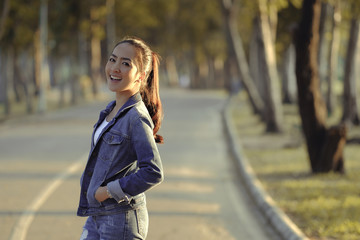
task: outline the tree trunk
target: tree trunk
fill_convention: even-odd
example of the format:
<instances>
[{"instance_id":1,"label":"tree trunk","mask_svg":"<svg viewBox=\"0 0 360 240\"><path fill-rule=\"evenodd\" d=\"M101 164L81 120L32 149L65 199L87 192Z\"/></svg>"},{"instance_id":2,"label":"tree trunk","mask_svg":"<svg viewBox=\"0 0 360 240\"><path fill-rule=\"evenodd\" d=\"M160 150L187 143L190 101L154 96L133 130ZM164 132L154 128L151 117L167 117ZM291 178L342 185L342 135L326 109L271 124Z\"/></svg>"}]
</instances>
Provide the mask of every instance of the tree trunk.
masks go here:
<instances>
[{"instance_id":1,"label":"tree trunk","mask_svg":"<svg viewBox=\"0 0 360 240\"><path fill-rule=\"evenodd\" d=\"M77 50L78 48L77 55L72 56L71 60L76 64L77 68L72 67L71 89L71 103L76 104L80 98L85 98L87 85L83 82L90 81L91 71L91 67L89 63L88 59L91 58L90 51L89 42L86 38L83 32L79 31L77 35L78 39L77 40Z\"/></svg>"},{"instance_id":2,"label":"tree trunk","mask_svg":"<svg viewBox=\"0 0 360 240\"><path fill-rule=\"evenodd\" d=\"M6 68L7 62L5 58L5 54L4 50L0 45L0 98L0 102L3 103L4 107L4 114L9 116L10 112L10 104L7 91L8 81L6 72ZM10 7L9 0L5 0L3 3L2 14L1 12L0 23L0 43L2 39L2 38L4 34L5 24L6 19L7 19Z\"/></svg>"},{"instance_id":3,"label":"tree trunk","mask_svg":"<svg viewBox=\"0 0 360 240\"><path fill-rule=\"evenodd\" d=\"M332 114L335 106L334 85L338 78L338 58L340 43L340 31L339 27L341 19L341 15L339 3L337 0L333 8L332 21L332 38L330 42L329 52L328 77L328 85L326 97L326 103L329 116Z\"/></svg>"},{"instance_id":4,"label":"tree trunk","mask_svg":"<svg viewBox=\"0 0 360 240\"><path fill-rule=\"evenodd\" d=\"M109 55L113 49L113 48L116 43L115 44L116 38L116 28L115 9L115 0L106 0L106 6L107 14L106 18L107 20L106 26L107 38L107 54Z\"/></svg>"},{"instance_id":5,"label":"tree trunk","mask_svg":"<svg viewBox=\"0 0 360 240\"><path fill-rule=\"evenodd\" d=\"M176 65L176 60L174 56L175 55L170 55L166 57L166 64L165 64L167 75L170 87L171 86L178 86L179 84L179 80L178 73Z\"/></svg>"},{"instance_id":6,"label":"tree trunk","mask_svg":"<svg viewBox=\"0 0 360 240\"><path fill-rule=\"evenodd\" d=\"M285 52L285 54L283 58L282 71L282 81L283 101L284 103L288 103L290 104L296 102L296 96L297 92L296 85L295 64L296 55L295 51L295 47L293 43L291 43Z\"/></svg>"},{"instance_id":7,"label":"tree trunk","mask_svg":"<svg viewBox=\"0 0 360 240\"><path fill-rule=\"evenodd\" d=\"M354 18L351 22L350 34L348 43L346 61L345 65L344 82L344 96L343 115L342 119L345 123L349 124L351 123L357 125L360 123L357 105L357 94L356 79L354 75L355 73L355 66L356 58L357 46L359 35L359 20Z\"/></svg>"},{"instance_id":8,"label":"tree trunk","mask_svg":"<svg viewBox=\"0 0 360 240\"><path fill-rule=\"evenodd\" d=\"M266 106L265 110L266 130L268 132L281 132L282 130L283 117L279 78L278 76L276 62L276 56L275 49L272 32L270 30L269 17L266 12L267 12L266 1L264 0L258 0L259 5L261 37L263 45L263 51L262 55L264 58L263 70L264 76L264 82L266 86L265 91L265 98Z\"/></svg>"},{"instance_id":9,"label":"tree trunk","mask_svg":"<svg viewBox=\"0 0 360 240\"><path fill-rule=\"evenodd\" d=\"M338 172L344 172L344 167L343 150L346 140L346 129L343 125L334 127L327 129L325 125L326 119L326 108L319 89L318 62L317 63L319 34L319 22L321 6L320 0L303 0L302 16L296 37L296 73L298 89L299 110L301 116L303 131L305 136L311 167L313 173L328 172L332 170Z\"/></svg>"},{"instance_id":10,"label":"tree trunk","mask_svg":"<svg viewBox=\"0 0 360 240\"><path fill-rule=\"evenodd\" d=\"M200 77L200 66L197 64L195 64L192 68L192 72L190 80L190 88L195 89L199 89L201 84Z\"/></svg>"},{"instance_id":11,"label":"tree trunk","mask_svg":"<svg viewBox=\"0 0 360 240\"><path fill-rule=\"evenodd\" d=\"M207 88L211 88L209 89L215 88L215 80L216 82L215 75L215 61L214 57L208 56L207 57L208 73L208 77L206 82Z\"/></svg>"},{"instance_id":12,"label":"tree trunk","mask_svg":"<svg viewBox=\"0 0 360 240\"><path fill-rule=\"evenodd\" d=\"M92 92L95 97L98 94L99 90L99 84L101 76L100 72L101 62L101 49L100 40L95 37L92 37L91 42L91 74L92 88Z\"/></svg>"},{"instance_id":13,"label":"tree trunk","mask_svg":"<svg viewBox=\"0 0 360 240\"><path fill-rule=\"evenodd\" d=\"M262 54L263 52L264 54L264 46L262 41L259 16L256 16L253 21L252 36L249 45L249 63L250 73L252 78L261 97L264 102L266 101L265 98L266 85L264 83L264 75L262 69L263 69L264 61L263 63L264 58Z\"/></svg>"},{"instance_id":14,"label":"tree trunk","mask_svg":"<svg viewBox=\"0 0 360 240\"><path fill-rule=\"evenodd\" d=\"M224 61L221 57L217 57L214 61L214 71L215 88L220 89L224 88L225 87L224 72Z\"/></svg>"},{"instance_id":15,"label":"tree trunk","mask_svg":"<svg viewBox=\"0 0 360 240\"><path fill-rule=\"evenodd\" d=\"M101 77L100 71L101 65L101 41L97 33L97 31L100 27L95 16L95 11L96 11L95 7L93 8L92 8L90 13L91 21L91 70L92 92L95 97L98 94L99 90L99 85Z\"/></svg>"},{"instance_id":16,"label":"tree trunk","mask_svg":"<svg viewBox=\"0 0 360 240\"><path fill-rule=\"evenodd\" d=\"M28 64L30 59L29 59L27 54L26 53L20 54L16 53L15 55L14 62L14 82L16 81L18 86L20 87L19 91L20 89L21 94L24 98L26 106L26 112L29 114L33 113L33 104L32 102L33 100L31 92L31 81L30 74L28 70L29 69L27 65ZM26 77L23 76L25 75Z\"/></svg>"},{"instance_id":17,"label":"tree trunk","mask_svg":"<svg viewBox=\"0 0 360 240\"><path fill-rule=\"evenodd\" d=\"M249 68L246 57L243 47L241 38L238 31L237 20L237 6L238 0L220 0L225 21L226 34L228 46L234 54L234 58L236 62L236 66L238 70L242 84L244 88L248 94L250 102L252 106L254 113L262 115L264 110L264 104L251 78Z\"/></svg>"},{"instance_id":18,"label":"tree trunk","mask_svg":"<svg viewBox=\"0 0 360 240\"><path fill-rule=\"evenodd\" d=\"M10 51L12 51L12 58L10 58L11 62L11 65L10 69L12 78L13 88L15 99L16 102L19 103L23 101L24 100L23 95L21 91L21 82L17 75L18 75L16 69L17 53L15 52L17 51L12 48Z\"/></svg>"},{"instance_id":19,"label":"tree trunk","mask_svg":"<svg viewBox=\"0 0 360 240\"><path fill-rule=\"evenodd\" d=\"M0 47L0 102L3 104L4 108L4 112L5 116L8 116L10 113L10 103L8 93L8 86L7 69L7 65L6 56Z\"/></svg>"},{"instance_id":20,"label":"tree trunk","mask_svg":"<svg viewBox=\"0 0 360 240\"><path fill-rule=\"evenodd\" d=\"M272 38L272 39L274 43L276 39L278 20L278 12L277 1L275 0L267 0L268 2L268 11L265 11L268 13L269 25ZM266 7L266 3L264 0L263 3L259 2L259 4L265 4Z\"/></svg>"},{"instance_id":21,"label":"tree trunk","mask_svg":"<svg viewBox=\"0 0 360 240\"><path fill-rule=\"evenodd\" d=\"M326 67L327 60L326 55L327 57L326 45L327 47L325 34L326 32L326 21L328 13L329 5L328 3L322 1L321 6L321 10L319 28L319 40L318 57L318 61L320 84L321 84L326 77L327 65Z\"/></svg>"},{"instance_id":22,"label":"tree trunk","mask_svg":"<svg viewBox=\"0 0 360 240\"><path fill-rule=\"evenodd\" d=\"M225 59L224 66L224 85L225 89L230 93L233 93L232 81L232 66L234 61L234 57L232 53L229 52L227 58Z\"/></svg>"},{"instance_id":23,"label":"tree trunk","mask_svg":"<svg viewBox=\"0 0 360 240\"><path fill-rule=\"evenodd\" d=\"M4 0L3 5L2 11L3 9L0 19L0 42L2 38L4 33L5 26L5 22L8 16L9 11L10 7L9 0Z\"/></svg>"},{"instance_id":24,"label":"tree trunk","mask_svg":"<svg viewBox=\"0 0 360 240\"><path fill-rule=\"evenodd\" d=\"M38 110L41 114L47 110L47 102L46 93L49 86L49 70L47 54L48 42L48 4L47 0L41 0L40 17L39 29L38 48L37 46L38 63L37 61L39 71L38 75L39 79L39 91L38 106Z\"/></svg>"}]
</instances>

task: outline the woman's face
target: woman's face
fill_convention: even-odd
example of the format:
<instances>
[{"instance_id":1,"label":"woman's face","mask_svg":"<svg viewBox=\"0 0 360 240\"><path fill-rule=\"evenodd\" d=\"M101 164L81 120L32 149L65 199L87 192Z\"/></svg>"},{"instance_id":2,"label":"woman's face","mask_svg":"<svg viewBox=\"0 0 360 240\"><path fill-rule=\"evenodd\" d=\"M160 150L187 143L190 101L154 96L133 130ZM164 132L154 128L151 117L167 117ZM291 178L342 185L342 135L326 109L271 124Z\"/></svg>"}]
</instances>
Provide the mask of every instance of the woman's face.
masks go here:
<instances>
[{"instance_id":1,"label":"woman's face","mask_svg":"<svg viewBox=\"0 0 360 240\"><path fill-rule=\"evenodd\" d=\"M141 80L141 75L138 71L136 64L135 66L136 50L132 45L128 43L122 43L115 47L105 67L105 71L108 87L111 91L122 94L128 94L131 96L139 91Z\"/></svg>"}]
</instances>

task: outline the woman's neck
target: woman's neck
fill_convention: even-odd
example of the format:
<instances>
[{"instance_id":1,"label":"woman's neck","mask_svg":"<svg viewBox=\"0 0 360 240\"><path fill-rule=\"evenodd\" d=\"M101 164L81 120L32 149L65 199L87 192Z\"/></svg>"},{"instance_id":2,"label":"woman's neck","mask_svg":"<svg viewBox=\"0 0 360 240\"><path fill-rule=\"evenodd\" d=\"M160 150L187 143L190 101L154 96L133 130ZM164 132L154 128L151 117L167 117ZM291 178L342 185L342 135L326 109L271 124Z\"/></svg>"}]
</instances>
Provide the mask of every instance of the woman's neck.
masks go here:
<instances>
[{"instance_id":1,"label":"woman's neck","mask_svg":"<svg viewBox=\"0 0 360 240\"><path fill-rule=\"evenodd\" d=\"M117 92L116 96L116 100L115 98L116 103L115 108L117 108L119 110L127 101L131 96L128 94L124 95L126 94L118 94Z\"/></svg>"},{"instance_id":2,"label":"woman's neck","mask_svg":"<svg viewBox=\"0 0 360 240\"><path fill-rule=\"evenodd\" d=\"M123 94L116 93L115 105L113 109L111 111L106 118L107 121L109 122L115 117L117 113L120 109L127 101L131 96L130 96Z\"/></svg>"},{"instance_id":3,"label":"woman's neck","mask_svg":"<svg viewBox=\"0 0 360 240\"><path fill-rule=\"evenodd\" d=\"M127 92L116 93L116 106L113 108L117 108L118 111L126 102L127 102L129 98L133 96L133 95L137 93L134 91L125 91Z\"/></svg>"}]
</instances>

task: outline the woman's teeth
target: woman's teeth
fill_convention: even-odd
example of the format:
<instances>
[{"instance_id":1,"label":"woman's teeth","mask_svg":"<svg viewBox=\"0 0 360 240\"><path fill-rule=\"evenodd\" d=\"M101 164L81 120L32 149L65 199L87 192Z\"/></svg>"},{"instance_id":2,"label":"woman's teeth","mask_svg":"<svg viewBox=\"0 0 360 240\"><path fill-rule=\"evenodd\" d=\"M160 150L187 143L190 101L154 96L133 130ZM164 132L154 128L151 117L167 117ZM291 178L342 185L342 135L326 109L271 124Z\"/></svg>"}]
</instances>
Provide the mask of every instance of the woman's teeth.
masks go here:
<instances>
[{"instance_id":1,"label":"woman's teeth","mask_svg":"<svg viewBox=\"0 0 360 240\"><path fill-rule=\"evenodd\" d=\"M122 79L114 76L110 76L111 80L121 81L120 80Z\"/></svg>"}]
</instances>

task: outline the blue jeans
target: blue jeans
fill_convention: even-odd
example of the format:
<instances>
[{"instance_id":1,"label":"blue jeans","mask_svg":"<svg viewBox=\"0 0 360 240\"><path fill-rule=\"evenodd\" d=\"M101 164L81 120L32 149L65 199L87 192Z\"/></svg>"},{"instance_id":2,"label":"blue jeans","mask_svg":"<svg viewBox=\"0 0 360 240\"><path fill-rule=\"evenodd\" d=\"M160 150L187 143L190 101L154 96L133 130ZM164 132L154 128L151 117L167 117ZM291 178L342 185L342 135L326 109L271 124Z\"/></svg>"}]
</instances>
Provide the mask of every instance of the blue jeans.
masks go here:
<instances>
[{"instance_id":1,"label":"blue jeans","mask_svg":"<svg viewBox=\"0 0 360 240\"><path fill-rule=\"evenodd\" d=\"M140 240L145 240L148 230L148 214L147 209L145 204L136 209L124 212L111 215L89 216L83 228L83 232L81 236L80 240L133 240L135 239Z\"/></svg>"}]
</instances>

